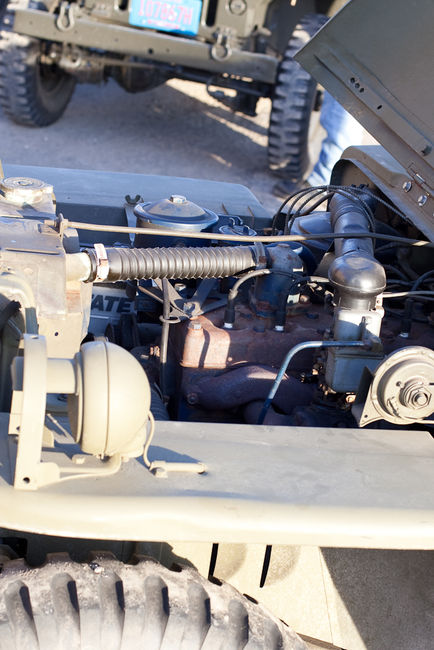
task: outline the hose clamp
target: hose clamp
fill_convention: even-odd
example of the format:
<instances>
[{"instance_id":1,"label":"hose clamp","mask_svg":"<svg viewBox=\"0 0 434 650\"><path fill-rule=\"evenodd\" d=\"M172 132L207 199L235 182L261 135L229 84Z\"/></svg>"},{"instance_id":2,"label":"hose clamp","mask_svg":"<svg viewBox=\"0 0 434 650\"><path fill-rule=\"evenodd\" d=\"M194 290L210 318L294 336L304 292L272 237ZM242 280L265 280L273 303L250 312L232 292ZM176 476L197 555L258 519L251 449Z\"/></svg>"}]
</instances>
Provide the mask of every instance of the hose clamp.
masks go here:
<instances>
[{"instance_id":1,"label":"hose clamp","mask_svg":"<svg viewBox=\"0 0 434 650\"><path fill-rule=\"evenodd\" d=\"M254 245L255 254L256 262L256 269L262 269L267 267L267 257L265 247L262 242L255 242Z\"/></svg>"},{"instance_id":2,"label":"hose clamp","mask_svg":"<svg viewBox=\"0 0 434 650\"><path fill-rule=\"evenodd\" d=\"M106 280L108 276L109 270L109 263L106 250L102 243L94 243L94 248L96 256L96 273L95 282L102 282Z\"/></svg>"}]
</instances>

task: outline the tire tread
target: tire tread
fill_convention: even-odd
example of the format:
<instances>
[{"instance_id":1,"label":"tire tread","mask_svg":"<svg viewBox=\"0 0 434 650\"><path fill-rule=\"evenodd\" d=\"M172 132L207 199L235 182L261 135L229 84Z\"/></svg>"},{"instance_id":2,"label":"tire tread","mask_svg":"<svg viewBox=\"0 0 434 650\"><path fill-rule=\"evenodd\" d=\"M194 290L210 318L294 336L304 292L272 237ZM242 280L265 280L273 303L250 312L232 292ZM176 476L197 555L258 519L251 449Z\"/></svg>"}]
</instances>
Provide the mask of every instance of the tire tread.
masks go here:
<instances>
[{"instance_id":1,"label":"tire tread","mask_svg":"<svg viewBox=\"0 0 434 650\"><path fill-rule=\"evenodd\" d=\"M45 106L37 80L37 64L41 46L41 41L15 33L11 29L13 22L13 13L7 8L0 26L0 103L5 114L13 121L22 125L37 127L47 126L57 120L63 113L72 95L75 85L75 79L64 72L59 78L57 93L54 105L50 107Z\"/></svg>"},{"instance_id":2,"label":"tire tread","mask_svg":"<svg viewBox=\"0 0 434 650\"><path fill-rule=\"evenodd\" d=\"M301 180L308 166L308 136L310 119L315 99L317 83L293 58L295 54L318 30L328 20L325 16L318 14L306 14L296 27L290 39L283 58L280 64L272 99L268 136L268 162L270 170L277 175L295 181Z\"/></svg>"},{"instance_id":3,"label":"tire tread","mask_svg":"<svg viewBox=\"0 0 434 650\"><path fill-rule=\"evenodd\" d=\"M252 648L266 650L305 650L305 644L283 623L271 615L261 606L243 596L228 584L215 584L203 578L193 569L187 567L176 571L169 570L152 560L144 559L133 565L103 555L87 564L76 563L64 554L53 554L42 567L31 568L21 560L12 560L5 563L0 579L0 645L1 649L24 648L31 650L77 650L82 647L91 647L97 650L130 650L141 647L154 650L178 648L182 650L236 650ZM86 634L90 631L93 636L91 642Z\"/></svg>"}]
</instances>

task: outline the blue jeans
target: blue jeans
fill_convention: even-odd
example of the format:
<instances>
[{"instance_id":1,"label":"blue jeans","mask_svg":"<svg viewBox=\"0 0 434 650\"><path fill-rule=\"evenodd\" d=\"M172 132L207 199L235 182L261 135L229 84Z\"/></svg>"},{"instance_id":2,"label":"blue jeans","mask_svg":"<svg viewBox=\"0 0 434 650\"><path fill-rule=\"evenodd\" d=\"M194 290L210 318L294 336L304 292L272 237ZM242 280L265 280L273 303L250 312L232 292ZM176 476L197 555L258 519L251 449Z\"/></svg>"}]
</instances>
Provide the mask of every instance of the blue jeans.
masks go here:
<instances>
[{"instance_id":1,"label":"blue jeans","mask_svg":"<svg viewBox=\"0 0 434 650\"><path fill-rule=\"evenodd\" d=\"M320 154L317 162L307 180L313 186L329 184L332 170L334 165L339 159L344 149L351 145L360 145L362 141L363 131L363 127L325 90L320 116L320 122L327 134L322 143Z\"/></svg>"}]
</instances>

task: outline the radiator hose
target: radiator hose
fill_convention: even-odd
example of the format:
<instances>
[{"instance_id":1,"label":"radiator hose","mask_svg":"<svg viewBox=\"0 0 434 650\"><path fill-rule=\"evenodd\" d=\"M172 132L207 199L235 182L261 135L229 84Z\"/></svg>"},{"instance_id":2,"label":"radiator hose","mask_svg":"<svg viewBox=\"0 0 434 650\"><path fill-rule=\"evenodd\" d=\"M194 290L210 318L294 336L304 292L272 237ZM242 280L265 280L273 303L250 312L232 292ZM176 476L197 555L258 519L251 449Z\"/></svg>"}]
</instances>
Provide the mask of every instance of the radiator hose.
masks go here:
<instances>
[{"instance_id":1,"label":"radiator hose","mask_svg":"<svg viewBox=\"0 0 434 650\"><path fill-rule=\"evenodd\" d=\"M95 245L95 249L91 249L86 252L90 260L90 272L87 281L104 280L111 282L138 279L199 279L228 277L256 266L259 255L254 246L201 247L137 248L104 247L100 245Z\"/></svg>"}]
</instances>

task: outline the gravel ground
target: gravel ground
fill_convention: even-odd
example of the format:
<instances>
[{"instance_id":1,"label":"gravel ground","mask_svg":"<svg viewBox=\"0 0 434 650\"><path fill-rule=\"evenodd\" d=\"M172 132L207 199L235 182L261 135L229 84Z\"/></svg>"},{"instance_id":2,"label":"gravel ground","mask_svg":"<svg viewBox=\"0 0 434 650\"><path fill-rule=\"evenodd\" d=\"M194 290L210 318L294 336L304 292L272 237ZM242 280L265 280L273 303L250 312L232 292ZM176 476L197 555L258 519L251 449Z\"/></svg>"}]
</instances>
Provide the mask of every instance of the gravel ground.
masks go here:
<instances>
[{"instance_id":1,"label":"gravel ground","mask_svg":"<svg viewBox=\"0 0 434 650\"><path fill-rule=\"evenodd\" d=\"M72 168L105 170L178 176L235 182L248 186L272 214L281 202L271 193L275 178L267 169L267 134L270 106L270 100L262 99L258 104L258 115L254 118L235 113L207 95L204 85L173 79L164 85L144 93L128 94L113 81L101 86L78 85L71 102L60 121L41 130L15 125L0 111L0 158L2 162ZM314 126L314 141L319 142L320 127Z\"/></svg>"}]
</instances>

